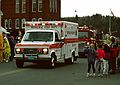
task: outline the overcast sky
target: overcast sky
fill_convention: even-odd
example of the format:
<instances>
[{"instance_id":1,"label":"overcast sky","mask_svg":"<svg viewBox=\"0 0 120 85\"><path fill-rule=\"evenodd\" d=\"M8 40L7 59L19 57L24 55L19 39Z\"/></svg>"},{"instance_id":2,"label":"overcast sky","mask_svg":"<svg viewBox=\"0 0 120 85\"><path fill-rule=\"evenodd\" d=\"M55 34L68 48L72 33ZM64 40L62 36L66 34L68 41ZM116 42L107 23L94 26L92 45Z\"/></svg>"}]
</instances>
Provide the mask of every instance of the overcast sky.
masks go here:
<instances>
[{"instance_id":1,"label":"overcast sky","mask_svg":"<svg viewBox=\"0 0 120 85\"><path fill-rule=\"evenodd\" d=\"M115 16L120 17L120 0L61 0L61 17L71 17L76 15L76 13L79 17L84 16L89 16L87 15L92 16L92 15L97 13L99 14L106 15L110 15L111 11L110 13L110 9L111 9ZM77 12L74 11L77 10Z\"/></svg>"}]
</instances>

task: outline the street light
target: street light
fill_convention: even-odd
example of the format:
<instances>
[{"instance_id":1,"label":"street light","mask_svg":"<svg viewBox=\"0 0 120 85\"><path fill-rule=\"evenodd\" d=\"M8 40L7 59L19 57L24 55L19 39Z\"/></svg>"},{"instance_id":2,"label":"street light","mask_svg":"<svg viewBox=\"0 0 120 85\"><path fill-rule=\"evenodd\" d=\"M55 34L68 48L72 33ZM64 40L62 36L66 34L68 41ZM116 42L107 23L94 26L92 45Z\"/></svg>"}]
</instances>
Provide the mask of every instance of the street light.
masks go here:
<instances>
[{"instance_id":1,"label":"street light","mask_svg":"<svg viewBox=\"0 0 120 85\"><path fill-rule=\"evenodd\" d=\"M77 10L75 10L76 15L75 16L76 21L78 24L78 19Z\"/></svg>"}]
</instances>

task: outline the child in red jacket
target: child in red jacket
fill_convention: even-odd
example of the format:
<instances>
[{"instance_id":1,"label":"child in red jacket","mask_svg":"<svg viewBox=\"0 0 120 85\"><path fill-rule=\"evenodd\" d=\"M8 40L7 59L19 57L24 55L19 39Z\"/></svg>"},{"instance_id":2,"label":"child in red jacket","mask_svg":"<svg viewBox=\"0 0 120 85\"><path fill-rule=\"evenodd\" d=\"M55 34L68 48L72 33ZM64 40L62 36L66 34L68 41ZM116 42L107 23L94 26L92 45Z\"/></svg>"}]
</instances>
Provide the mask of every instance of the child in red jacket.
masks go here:
<instances>
[{"instance_id":1,"label":"child in red jacket","mask_svg":"<svg viewBox=\"0 0 120 85\"><path fill-rule=\"evenodd\" d=\"M96 51L98 55L96 61L96 68L98 68L98 76L103 76L103 58L105 55L103 48L103 45L99 45L97 50Z\"/></svg>"}]
</instances>

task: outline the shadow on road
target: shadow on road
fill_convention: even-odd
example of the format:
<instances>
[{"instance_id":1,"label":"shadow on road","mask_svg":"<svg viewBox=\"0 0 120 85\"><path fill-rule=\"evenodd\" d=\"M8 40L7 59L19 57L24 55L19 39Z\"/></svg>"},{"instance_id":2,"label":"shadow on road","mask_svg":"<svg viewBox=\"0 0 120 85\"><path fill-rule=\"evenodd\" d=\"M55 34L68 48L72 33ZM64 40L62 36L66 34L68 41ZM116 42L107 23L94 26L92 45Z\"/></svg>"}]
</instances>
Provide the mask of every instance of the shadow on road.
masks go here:
<instances>
[{"instance_id":1,"label":"shadow on road","mask_svg":"<svg viewBox=\"0 0 120 85\"><path fill-rule=\"evenodd\" d=\"M51 69L48 63L43 62L41 63L25 63L25 64L23 68L27 68L40 69ZM75 64L77 63L69 64L67 64L62 62L58 62L56 63L55 64L54 70L56 68L58 68L63 67Z\"/></svg>"}]
</instances>

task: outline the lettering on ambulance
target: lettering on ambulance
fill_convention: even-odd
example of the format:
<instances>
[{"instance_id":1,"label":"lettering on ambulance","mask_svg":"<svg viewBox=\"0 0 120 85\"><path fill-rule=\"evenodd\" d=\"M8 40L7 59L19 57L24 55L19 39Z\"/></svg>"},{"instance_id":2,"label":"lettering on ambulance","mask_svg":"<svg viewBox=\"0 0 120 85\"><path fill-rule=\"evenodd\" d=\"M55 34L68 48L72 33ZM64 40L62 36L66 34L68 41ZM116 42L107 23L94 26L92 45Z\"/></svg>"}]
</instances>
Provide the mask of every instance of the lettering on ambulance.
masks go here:
<instances>
[{"instance_id":1,"label":"lettering on ambulance","mask_svg":"<svg viewBox=\"0 0 120 85\"><path fill-rule=\"evenodd\" d=\"M76 35L76 32L74 31L67 31L67 34L70 35Z\"/></svg>"},{"instance_id":2,"label":"lettering on ambulance","mask_svg":"<svg viewBox=\"0 0 120 85\"><path fill-rule=\"evenodd\" d=\"M67 27L66 31L67 37L72 36L77 37L77 33L76 29L73 29L77 27L73 25L68 25L70 24L66 25L66 29Z\"/></svg>"}]
</instances>

